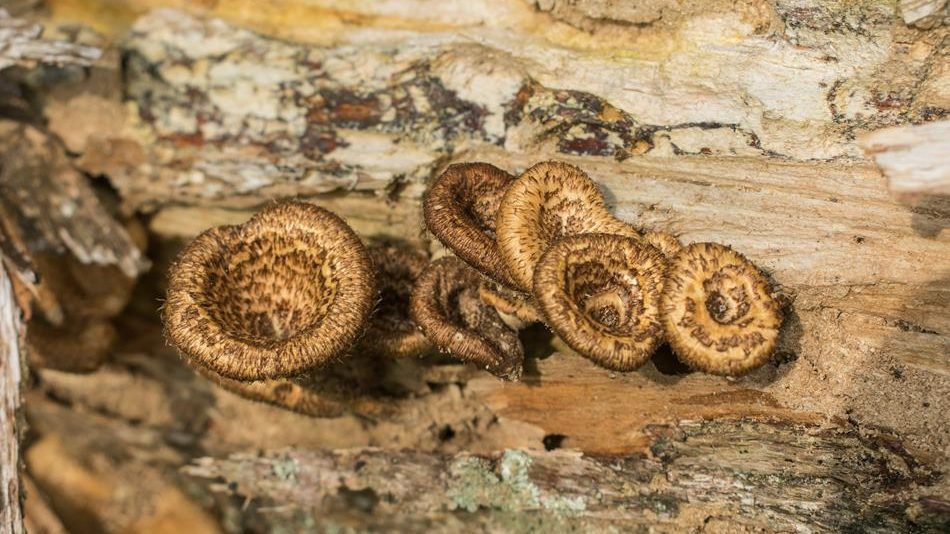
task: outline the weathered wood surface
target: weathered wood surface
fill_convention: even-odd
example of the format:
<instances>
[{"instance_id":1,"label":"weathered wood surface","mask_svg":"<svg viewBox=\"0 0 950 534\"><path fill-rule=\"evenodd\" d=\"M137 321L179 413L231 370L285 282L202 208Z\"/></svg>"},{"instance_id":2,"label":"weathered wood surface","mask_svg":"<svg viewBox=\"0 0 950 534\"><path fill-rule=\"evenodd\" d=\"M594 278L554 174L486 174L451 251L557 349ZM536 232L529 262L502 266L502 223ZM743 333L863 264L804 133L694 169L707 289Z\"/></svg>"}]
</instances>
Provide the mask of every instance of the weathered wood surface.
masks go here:
<instances>
[{"instance_id":1,"label":"weathered wood surface","mask_svg":"<svg viewBox=\"0 0 950 534\"><path fill-rule=\"evenodd\" d=\"M679 532L690 531L769 532L910 532L938 526L915 524L905 513L907 502L901 502L900 489L925 482L931 475L906 460L902 450L887 447L886 437L864 436L854 431L742 420L683 424L651 428L650 456L592 457L573 452L507 450L489 458L374 449L326 451L290 450L234 455L226 459L201 458L187 473L217 481L220 489L251 499L258 508L273 506L288 517L300 511L332 522L334 508L355 508L362 525L377 529L392 525L418 532L452 532L478 525L482 531L624 531Z\"/></svg>"},{"instance_id":2,"label":"weathered wood surface","mask_svg":"<svg viewBox=\"0 0 950 534\"><path fill-rule=\"evenodd\" d=\"M70 253L83 263L101 265L117 265L128 277L135 277L148 267L148 263L125 230L105 208L84 176L75 168L63 149L56 141L34 126L10 121L0 121L0 138L3 142L3 152L0 156L0 209L11 230L16 231L28 251L39 252Z\"/></svg>"},{"instance_id":3,"label":"weathered wood surface","mask_svg":"<svg viewBox=\"0 0 950 534\"><path fill-rule=\"evenodd\" d=\"M128 353L114 366L86 376L41 370L44 394L29 397L30 422L45 439L30 453L41 489L63 499L59 471L80 471L82 483L117 488L114 492L73 493L64 497L96 517L111 517L124 507L150 502L158 497L137 487L144 468L152 489L160 480L181 485L173 470L196 455L210 454L185 472L210 480L212 490L237 496L244 513L231 519L245 525L282 525L290 530L342 526L409 531L502 529L521 532L574 527L583 532L601 531L612 524L624 531L641 531L652 525L660 531L679 532L706 527L715 531L793 531L802 525L816 532L864 531L938 532L948 519L938 473L907 450L898 435L849 422L790 412L765 395L736 384L730 393L704 393L716 388L706 376L663 376L649 366L641 373L604 379L582 359L561 353L541 361L526 385L504 385L484 373L461 366L417 367L395 374L413 394L379 399L396 407L388 418L316 420L237 398L192 375L166 356ZM506 398L508 410L496 412L482 404ZM127 492L140 496L126 505L119 497ZM612 450L596 445L601 442L626 448ZM636 409L621 399L637 398ZM69 451L54 443L70 440ZM103 455L108 461L88 461Z\"/></svg>"},{"instance_id":4,"label":"weathered wood surface","mask_svg":"<svg viewBox=\"0 0 950 534\"><path fill-rule=\"evenodd\" d=\"M888 178L888 187L895 195L950 195L950 121L943 120L921 125L886 128L864 136L859 142L864 149L874 160Z\"/></svg>"},{"instance_id":5,"label":"weathered wood surface","mask_svg":"<svg viewBox=\"0 0 950 534\"><path fill-rule=\"evenodd\" d=\"M24 430L21 411L21 386L25 380L25 366L21 358L21 346L23 331L20 315L14 296L10 279L4 266L0 263L0 534L23 534L20 473L21 460L20 445Z\"/></svg>"},{"instance_id":6,"label":"weathered wood surface","mask_svg":"<svg viewBox=\"0 0 950 534\"><path fill-rule=\"evenodd\" d=\"M43 29L41 25L22 19L11 17L7 11L0 6L0 70L13 66L33 67L40 64L88 66L101 56L101 51L93 47L55 40L47 40L42 38Z\"/></svg>"}]
</instances>

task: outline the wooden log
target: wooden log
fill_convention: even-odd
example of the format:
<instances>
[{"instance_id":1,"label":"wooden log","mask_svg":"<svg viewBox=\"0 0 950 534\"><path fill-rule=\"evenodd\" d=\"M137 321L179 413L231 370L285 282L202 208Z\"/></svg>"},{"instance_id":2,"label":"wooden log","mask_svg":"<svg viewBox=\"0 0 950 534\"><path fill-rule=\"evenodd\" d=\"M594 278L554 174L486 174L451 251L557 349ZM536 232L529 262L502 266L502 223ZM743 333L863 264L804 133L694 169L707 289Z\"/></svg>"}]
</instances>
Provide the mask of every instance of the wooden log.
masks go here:
<instances>
[{"instance_id":1,"label":"wooden log","mask_svg":"<svg viewBox=\"0 0 950 534\"><path fill-rule=\"evenodd\" d=\"M880 167L887 178L890 191L896 195L950 195L950 121L945 120L914 126L894 127L876 131L863 137L860 141L861 145Z\"/></svg>"},{"instance_id":2,"label":"wooden log","mask_svg":"<svg viewBox=\"0 0 950 534\"><path fill-rule=\"evenodd\" d=\"M13 66L35 67L42 64L87 66L100 57L101 52L97 48L60 41L42 39L43 26L26 20L12 17L5 9L0 8L0 70Z\"/></svg>"},{"instance_id":3,"label":"wooden log","mask_svg":"<svg viewBox=\"0 0 950 534\"><path fill-rule=\"evenodd\" d=\"M22 357L21 345L24 333L19 310L13 294L13 289L5 267L0 263L0 534L20 534L24 533L21 497L20 472L21 458L19 449L24 430L21 412L21 385L25 379L25 367Z\"/></svg>"},{"instance_id":4,"label":"wooden log","mask_svg":"<svg viewBox=\"0 0 950 534\"><path fill-rule=\"evenodd\" d=\"M197 467L235 483L262 525L312 527L315 507L335 525L422 530L444 519L447 528L600 527L611 517L632 528L733 530L805 525L813 529L938 529L947 483L928 474L948 464L950 394L947 225L950 209L940 197L905 206L890 198L884 180L854 141L861 133L899 124L929 122L947 116L946 27L923 31L906 27L892 3L852 2L815 6L786 2L709 2L697 7L659 0L622 6L603 1L396 2L343 5L337 2L286 0L263 7L240 0L197 5L239 25L164 10L139 19L124 45L127 100L97 93L93 107L84 92L49 96L50 125L77 152L82 170L109 178L128 209L149 212L161 256L172 256L182 241L209 226L243 221L265 201L302 196L343 214L363 236L396 235L421 247L430 246L420 223L419 198L426 185L448 162L482 160L516 173L542 159L563 159L584 168L602 186L616 215L643 228L673 231L685 239L730 243L765 268L795 302L777 357L767 367L739 381L686 373L665 354L635 373L609 374L536 331L524 383L505 385L469 368L430 361L380 365L371 381L379 404L393 408L377 417L310 420L228 395L180 367L156 334L154 295L141 306L151 315L147 332L122 330L138 348L121 350L114 364L84 377L44 370L35 419L42 433L79 433L78 423L95 411L98 431L139 454L163 440L176 444L170 463L186 461L199 451L217 457ZM472 502L481 512L446 512L459 451L483 455L471 475L484 483ZM562 507L552 511L507 489L503 458L534 462L522 475ZM432 486L434 500L385 502L394 479L418 490L423 478ZM132 0L103 25L119 30L146 7L179 1ZM288 470L283 453L268 453L260 460L228 454L298 445L301 471ZM320 495L310 482L317 466L354 483ZM592 478L574 479L574 467L630 490L600 502ZM72 7L90 13L112 1L51 0L54 14ZM382 474L364 479L346 462L365 454ZM636 468L611 474L607 456ZM42 412L58 401L73 406L50 417ZM415 520L393 509L416 506L424 518ZM540 450L558 447L584 453L547 456ZM364 451L366 447L413 448L414 452ZM259 466L260 485L244 481ZM578 513L569 506L581 496L586 508ZM797 480L789 472L799 463L806 472ZM369 508L381 513L376 521L361 515ZM778 498L770 484L789 489ZM803 515L811 501L815 519Z\"/></svg>"},{"instance_id":5,"label":"wooden log","mask_svg":"<svg viewBox=\"0 0 950 534\"><path fill-rule=\"evenodd\" d=\"M908 463L901 450L887 445L888 436L866 436L852 430L740 420L653 427L648 456L591 457L574 452L507 450L486 458L463 454L452 456L410 451L355 449L331 451L278 450L261 455L240 454L224 459L202 458L186 470L189 474L219 481L218 488L253 500L255 507L277 506L286 517L300 510L319 518L321 525L334 524L333 510L349 500L362 525L377 528L398 523L445 533L461 527L519 532L550 530L597 531L607 529L677 532L703 530L790 532L802 528L815 532L882 532L909 531L922 528L907 517L897 488L925 482L931 475Z\"/></svg>"}]
</instances>

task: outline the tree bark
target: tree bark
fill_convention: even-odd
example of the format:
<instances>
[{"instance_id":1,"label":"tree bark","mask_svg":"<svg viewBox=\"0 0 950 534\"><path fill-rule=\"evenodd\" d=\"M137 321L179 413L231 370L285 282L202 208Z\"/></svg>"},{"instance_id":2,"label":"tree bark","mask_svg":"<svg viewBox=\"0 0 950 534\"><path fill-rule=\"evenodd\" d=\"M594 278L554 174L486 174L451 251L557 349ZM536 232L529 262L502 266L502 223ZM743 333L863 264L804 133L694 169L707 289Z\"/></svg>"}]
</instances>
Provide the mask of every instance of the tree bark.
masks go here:
<instances>
[{"instance_id":1,"label":"tree bark","mask_svg":"<svg viewBox=\"0 0 950 534\"><path fill-rule=\"evenodd\" d=\"M23 329L20 318L20 312L14 297L12 286L5 267L0 262L0 534L20 534L24 532L23 527L20 475L21 457L19 449L23 432L20 389L24 379L25 365L21 358L21 344Z\"/></svg>"}]
</instances>

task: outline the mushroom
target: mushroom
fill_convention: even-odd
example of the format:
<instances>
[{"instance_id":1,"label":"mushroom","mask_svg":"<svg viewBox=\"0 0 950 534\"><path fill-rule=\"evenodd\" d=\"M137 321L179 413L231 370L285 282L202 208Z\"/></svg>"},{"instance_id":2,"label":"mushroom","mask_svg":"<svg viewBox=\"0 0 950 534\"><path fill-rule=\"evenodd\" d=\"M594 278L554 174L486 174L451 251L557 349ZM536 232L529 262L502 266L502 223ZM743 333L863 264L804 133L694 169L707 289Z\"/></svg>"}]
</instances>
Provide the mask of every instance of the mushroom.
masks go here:
<instances>
[{"instance_id":1,"label":"mushroom","mask_svg":"<svg viewBox=\"0 0 950 534\"><path fill-rule=\"evenodd\" d=\"M515 287L499 252L495 237L495 222L498 206L505 191L515 177L492 165L485 163L464 163L450 165L429 187L423 199L423 211L427 228L447 247L457 256L482 274L503 285Z\"/></svg>"},{"instance_id":2,"label":"mushroom","mask_svg":"<svg viewBox=\"0 0 950 534\"><path fill-rule=\"evenodd\" d=\"M337 417L345 414L348 410L346 403L332 399L290 379L284 378L253 381L242 381L224 377L201 365L192 365L193 369L203 377L224 389L247 399L272 404L291 411L314 417Z\"/></svg>"},{"instance_id":3,"label":"mushroom","mask_svg":"<svg viewBox=\"0 0 950 534\"><path fill-rule=\"evenodd\" d=\"M653 231L645 233L642 239L660 251L664 257L668 259L672 257L684 247L679 240L671 234L659 231Z\"/></svg>"},{"instance_id":4,"label":"mushroom","mask_svg":"<svg viewBox=\"0 0 950 534\"><path fill-rule=\"evenodd\" d=\"M526 170L506 191L499 206L496 225L499 250L513 280L521 290L531 292L535 266L542 254L557 240L566 236L588 233L613 234L636 238L640 235L634 227L615 218L609 211L597 186L583 171L569 164L557 162L541 162Z\"/></svg>"},{"instance_id":5,"label":"mushroom","mask_svg":"<svg viewBox=\"0 0 950 534\"><path fill-rule=\"evenodd\" d=\"M649 359L662 340L662 328L659 309L665 261L659 251L639 239L609 234L582 234L561 239L547 250L538 262L533 278L535 298L548 326L577 352L606 368L619 371L632 371Z\"/></svg>"},{"instance_id":6,"label":"mushroom","mask_svg":"<svg viewBox=\"0 0 950 534\"><path fill-rule=\"evenodd\" d=\"M783 316L780 304L773 295L768 279L746 258L729 247L712 243L695 243L681 250L670 262L662 302L662 318L667 339L679 357L693 368L714 374L736 376L744 374L764 364L775 349Z\"/></svg>"},{"instance_id":7,"label":"mushroom","mask_svg":"<svg viewBox=\"0 0 950 534\"><path fill-rule=\"evenodd\" d=\"M248 381L292 376L339 358L355 343L365 327L373 307L375 290L372 264L359 238L344 221L329 211L303 202L284 202L268 206L242 225L217 227L200 234L181 253L170 270L168 295L163 314L167 339L195 363L227 378Z\"/></svg>"},{"instance_id":8,"label":"mushroom","mask_svg":"<svg viewBox=\"0 0 950 534\"><path fill-rule=\"evenodd\" d=\"M87 317L79 319L70 319L58 327L38 318L31 321L27 330L27 352L30 365L36 368L51 369L74 373L91 373L100 367L103 362L107 360L118 338L118 333L108 318L98 317Z\"/></svg>"},{"instance_id":9,"label":"mushroom","mask_svg":"<svg viewBox=\"0 0 950 534\"><path fill-rule=\"evenodd\" d=\"M431 345L409 315L409 303L414 282L429 263L426 255L405 245L390 243L380 243L368 247L368 252L376 271L376 277L379 294L375 310L364 335L359 344L359 350L391 358L412 357L419 356L431 349Z\"/></svg>"},{"instance_id":10,"label":"mushroom","mask_svg":"<svg viewBox=\"0 0 950 534\"><path fill-rule=\"evenodd\" d=\"M498 284L493 283L487 280L483 280L479 289L479 294L482 301L491 306L505 318L505 314L515 320L506 322L510 324L514 323L518 329L530 324L539 322L541 318L540 313L533 301L533 297L529 294L507 288Z\"/></svg>"},{"instance_id":11,"label":"mushroom","mask_svg":"<svg viewBox=\"0 0 950 534\"><path fill-rule=\"evenodd\" d=\"M34 298L40 313L31 318L27 332L28 357L32 366L70 372L85 373L94 371L104 362L118 339L118 335L111 321L130 301L135 281L123 274L117 266L85 265L71 255L59 255L47 253L36 253L32 258L40 275Z\"/></svg>"},{"instance_id":12,"label":"mushroom","mask_svg":"<svg viewBox=\"0 0 950 534\"><path fill-rule=\"evenodd\" d=\"M441 349L461 359L475 364L504 379L517 380L521 378L524 356L524 351L516 331L506 325L497 312L479 298L480 275L457 258L449 256L433 261L417 280L412 293L410 311L412 318L420 327L428 339Z\"/></svg>"}]
</instances>

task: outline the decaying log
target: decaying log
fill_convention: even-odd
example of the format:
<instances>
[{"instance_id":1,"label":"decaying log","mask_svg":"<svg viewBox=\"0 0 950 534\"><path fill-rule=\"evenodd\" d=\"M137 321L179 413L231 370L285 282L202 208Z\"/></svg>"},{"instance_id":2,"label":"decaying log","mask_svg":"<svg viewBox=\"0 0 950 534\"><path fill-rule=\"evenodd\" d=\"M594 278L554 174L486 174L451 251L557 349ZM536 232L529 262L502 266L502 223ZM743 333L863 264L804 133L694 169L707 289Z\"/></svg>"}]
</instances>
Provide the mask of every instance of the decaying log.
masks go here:
<instances>
[{"instance_id":1,"label":"decaying log","mask_svg":"<svg viewBox=\"0 0 950 534\"><path fill-rule=\"evenodd\" d=\"M30 67L40 64L65 65L89 65L100 57L101 52L97 48L59 41L42 39L43 29L41 25L25 20L11 17L5 9L0 8L0 70L14 65Z\"/></svg>"},{"instance_id":2,"label":"decaying log","mask_svg":"<svg viewBox=\"0 0 950 534\"><path fill-rule=\"evenodd\" d=\"M21 403L21 385L24 381L25 366L21 358L23 330L19 310L13 294L13 288L5 267L0 263L0 534L23 534L20 475L21 457L19 449L24 429L20 411Z\"/></svg>"},{"instance_id":3,"label":"decaying log","mask_svg":"<svg viewBox=\"0 0 950 534\"><path fill-rule=\"evenodd\" d=\"M881 168L888 179L888 186L892 193L899 195L915 194L950 195L950 121L943 120L916 126L893 127L874 132L862 138L859 143Z\"/></svg>"},{"instance_id":4,"label":"decaying log","mask_svg":"<svg viewBox=\"0 0 950 534\"><path fill-rule=\"evenodd\" d=\"M108 365L84 376L42 369L27 409L41 441L36 457L65 458L82 480L105 476L121 494L141 468L165 487L188 487L173 471L195 457L209 455L189 472L230 484L219 488L246 499L244 515L217 502L219 516L296 530L319 528L551 530L560 526L602 531L611 521L634 530L793 530L936 531L945 526L950 442L950 371L949 204L933 194L908 206L897 202L855 139L886 127L913 125L929 132L950 109L947 26L924 31L905 24L895 2L714 1L689 6L666 0L635 2L532 0L349 3L287 0L275 7L248 0L201 2L130 0L95 26L116 33L148 7L173 4L191 11L157 11L137 20L110 69L112 92L95 85L42 95L50 128L76 156L80 170L110 180L126 209L149 212L158 272L183 242L209 226L241 222L269 200L297 195L341 213L363 237L396 236L419 247L436 247L422 228L418 201L428 181L452 161L487 161L515 173L542 159L561 159L582 167L603 187L614 214L641 227L674 232L684 241L712 240L734 246L764 268L793 302L778 354L768 366L736 381L687 372L665 352L633 374L609 373L578 357L544 331L532 331L524 383L504 384L477 370L441 359L366 364L357 381L382 408L372 416L313 420L233 396L187 370L158 335L155 294L144 296L122 320L123 345ZM49 0L51 11L81 18L111 1ZM127 527L125 509L112 498L82 508ZM98 446L122 461L82 466L81 458ZM73 454L50 445L62 436L83 436ZM45 493L59 481L49 470L36 482ZM229 22L192 16L203 9ZM160 274L144 281L162 287Z\"/></svg>"},{"instance_id":5,"label":"decaying log","mask_svg":"<svg viewBox=\"0 0 950 534\"><path fill-rule=\"evenodd\" d=\"M592 457L573 452L508 450L486 459L467 454L448 456L418 452L364 449L329 451L291 450L234 455L226 459L201 458L187 473L220 481L219 488L252 499L257 507L277 506L282 514L303 510L326 522L333 520L333 509L355 499L363 525L378 529L390 524L416 526L409 530L453 532L461 525L479 525L487 531L595 531L612 528L622 531L680 532L707 529L735 532L790 532L805 529L812 532L908 532L921 527L908 518L900 495L903 489L926 481L930 475L908 462L904 452L889 445L888 436L864 436L856 431L744 420L722 421L653 427L648 456Z\"/></svg>"},{"instance_id":6,"label":"decaying log","mask_svg":"<svg viewBox=\"0 0 950 534\"><path fill-rule=\"evenodd\" d=\"M0 124L0 137L3 141L4 150L0 160L0 207L29 250L39 252L70 253L82 263L101 265L116 265L128 276L133 278L146 269L149 264L125 230L103 207L86 179L74 167L62 148L55 141L33 126L6 121Z\"/></svg>"}]
</instances>

